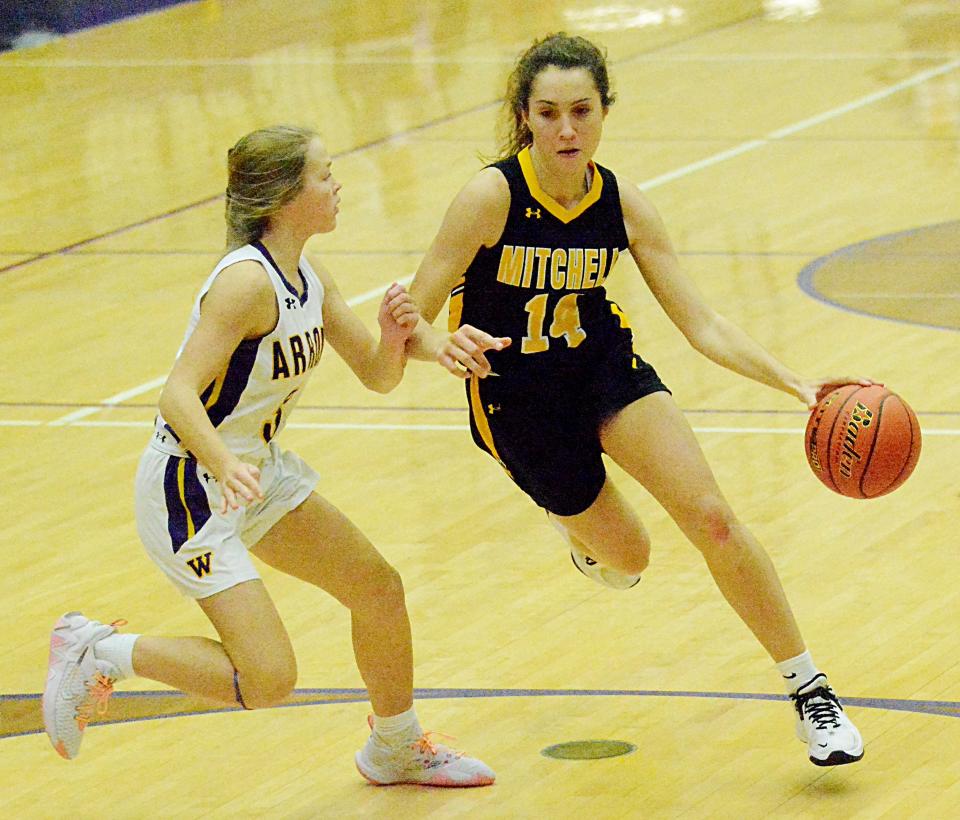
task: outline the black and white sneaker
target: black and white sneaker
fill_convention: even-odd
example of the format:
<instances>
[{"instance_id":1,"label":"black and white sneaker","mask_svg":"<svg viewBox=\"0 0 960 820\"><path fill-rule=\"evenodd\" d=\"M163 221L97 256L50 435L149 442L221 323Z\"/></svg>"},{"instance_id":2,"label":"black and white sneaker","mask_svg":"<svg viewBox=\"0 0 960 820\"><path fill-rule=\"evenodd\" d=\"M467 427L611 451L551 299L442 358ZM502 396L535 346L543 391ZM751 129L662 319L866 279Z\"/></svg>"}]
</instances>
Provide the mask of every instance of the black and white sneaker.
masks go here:
<instances>
[{"instance_id":1,"label":"black and white sneaker","mask_svg":"<svg viewBox=\"0 0 960 820\"><path fill-rule=\"evenodd\" d=\"M863 757L864 747L860 733L847 716L837 697L828 684L825 674L819 674L810 681L799 688L795 694L791 695L797 714L796 732L799 739L807 743L809 760L817 766L833 766L857 762Z\"/></svg>"}]
</instances>

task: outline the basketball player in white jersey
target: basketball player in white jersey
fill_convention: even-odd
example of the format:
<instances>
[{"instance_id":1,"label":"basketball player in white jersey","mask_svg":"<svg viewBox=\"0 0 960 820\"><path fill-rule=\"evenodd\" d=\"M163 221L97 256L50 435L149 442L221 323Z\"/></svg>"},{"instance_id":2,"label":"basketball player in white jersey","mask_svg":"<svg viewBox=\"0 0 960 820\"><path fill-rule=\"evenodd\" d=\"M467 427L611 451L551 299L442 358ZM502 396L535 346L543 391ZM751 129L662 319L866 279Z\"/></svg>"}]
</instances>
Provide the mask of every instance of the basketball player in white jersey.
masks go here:
<instances>
[{"instance_id":1,"label":"basketball player in white jersey","mask_svg":"<svg viewBox=\"0 0 960 820\"><path fill-rule=\"evenodd\" d=\"M106 701L116 681L136 675L250 710L277 704L293 691L298 671L290 640L251 557L324 589L351 610L355 657L372 703L371 734L355 761L361 774L375 784L414 783L435 786L482 786L494 782L494 773L483 763L431 742L420 727L413 706L411 633L400 576L347 518L313 490L319 476L295 454L281 450L275 442L328 340L366 387L386 393L403 377L405 343L419 315L404 287L393 284L382 299L378 319L381 331L379 344L345 302L329 272L302 254L308 237L335 230L341 185L332 176L330 159L318 135L302 128L272 127L248 134L229 151L227 201L228 251L199 292L183 345L161 394L153 436L140 462L136 480L137 525L148 554L183 594L196 600L219 634L220 642L200 637L157 637L124 633L72 611L59 619L51 635L49 672L43 698L45 728L56 751L67 760L75 757L93 709Z\"/></svg>"}]
</instances>

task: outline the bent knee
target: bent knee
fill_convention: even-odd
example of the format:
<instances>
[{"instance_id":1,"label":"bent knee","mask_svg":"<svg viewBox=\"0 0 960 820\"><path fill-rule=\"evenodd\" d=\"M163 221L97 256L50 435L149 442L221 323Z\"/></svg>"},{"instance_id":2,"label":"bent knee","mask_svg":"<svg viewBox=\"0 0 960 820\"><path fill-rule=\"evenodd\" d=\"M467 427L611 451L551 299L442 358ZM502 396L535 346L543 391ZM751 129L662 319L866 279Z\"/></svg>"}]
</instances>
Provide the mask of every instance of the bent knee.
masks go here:
<instances>
[{"instance_id":1,"label":"bent knee","mask_svg":"<svg viewBox=\"0 0 960 820\"><path fill-rule=\"evenodd\" d=\"M733 512L723 500L715 496L705 496L698 499L684 511L685 518L684 529L694 535L694 543L701 549L722 549L736 542L736 535L740 525Z\"/></svg>"},{"instance_id":2,"label":"bent knee","mask_svg":"<svg viewBox=\"0 0 960 820\"><path fill-rule=\"evenodd\" d=\"M379 609L386 609L405 606L405 594L402 579L398 571L389 564L384 561L361 574L358 580L357 596L359 605L364 608L373 606Z\"/></svg>"},{"instance_id":3,"label":"bent knee","mask_svg":"<svg viewBox=\"0 0 960 820\"><path fill-rule=\"evenodd\" d=\"M395 604L403 601L405 594L402 579L398 571L392 565L384 563L375 574L371 581L371 588L378 598Z\"/></svg>"},{"instance_id":4,"label":"bent knee","mask_svg":"<svg viewBox=\"0 0 960 820\"><path fill-rule=\"evenodd\" d=\"M297 678L296 660L292 657L272 662L248 671L240 671L238 675L238 683L245 708L253 710L273 706L285 701L294 691Z\"/></svg>"},{"instance_id":5,"label":"bent knee","mask_svg":"<svg viewBox=\"0 0 960 820\"><path fill-rule=\"evenodd\" d=\"M607 538L601 546L596 548L586 547L586 551L594 558L604 564L623 573L634 575L642 574L649 565L651 547L650 540L645 531L641 531L618 537L614 543L613 539Z\"/></svg>"}]
</instances>

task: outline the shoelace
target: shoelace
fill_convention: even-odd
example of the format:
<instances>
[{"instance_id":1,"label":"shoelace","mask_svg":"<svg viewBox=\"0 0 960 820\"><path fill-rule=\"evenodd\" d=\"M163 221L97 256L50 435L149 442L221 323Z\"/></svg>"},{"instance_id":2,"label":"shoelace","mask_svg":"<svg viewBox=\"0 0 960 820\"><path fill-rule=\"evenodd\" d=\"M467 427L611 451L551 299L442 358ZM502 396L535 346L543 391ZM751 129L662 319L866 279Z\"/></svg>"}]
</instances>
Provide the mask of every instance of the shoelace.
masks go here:
<instances>
[{"instance_id":1,"label":"shoelace","mask_svg":"<svg viewBox=\"0 0 960 820\"><path fill-rule=\"evenodd\" d=\"M819 687L802 695L793 695L798 713L802 720L805 711L818 729L824 729L829 727L840 728L839 714L842 709L836 696L829 687Z\"/></svg>"},{"instance_id":2,"label":"shoelace","mask_svg":"<svg viewBox=\"0 0 960 820\"><path fill-rule=\"evenodd\" d=\"M438 749L431 739L431 736L437 736L442 737L448 740L456 740L453 736L447 735L443 733L434 731L425 731L411 746L411 748L424 755L436 756L440 753ZM452 749L445 750L452 754L457 758L463 757L463 753Z\"/></svg>"},{"instance_id":3,"label":"shoelace","mask_svg":"<svg viewBox=\"0 0 960 820\"><path fill-rule=\"evenodd\" d=\"M115 681L99 672L97 672L91 685L87 686L88 696L76 709L75 718L79 727L80 731L84 731L96 711L97 716L102 716L106 714L108 701L113 692L113 685ZM115 629L127 625L127 619L117 619L108 624Z\"/></svg>"},{"instance_id":4,"label":"shoelace","mask_svg":"<svg viewBox=\"0 0 960 820\"><path fill-rule=\"evenodd\" d=\"M98 717L106 714L108 701L113 692L113 680L98 672L95 677L93 683L88 688L88 698L77 707L75 718L81 732L84 730L92 718L95 710Z\"/></svg>"}]
</instances>

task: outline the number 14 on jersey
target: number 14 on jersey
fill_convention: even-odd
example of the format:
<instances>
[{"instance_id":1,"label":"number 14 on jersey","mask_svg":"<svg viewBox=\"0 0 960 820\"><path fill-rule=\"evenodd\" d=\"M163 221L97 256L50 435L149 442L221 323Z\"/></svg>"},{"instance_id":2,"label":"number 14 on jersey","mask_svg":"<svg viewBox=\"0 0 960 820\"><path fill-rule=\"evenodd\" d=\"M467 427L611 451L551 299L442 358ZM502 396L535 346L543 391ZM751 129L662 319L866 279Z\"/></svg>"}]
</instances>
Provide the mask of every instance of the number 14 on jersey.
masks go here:
<instances>
[{"instance_id":1,"label":"number 14 on jersey","mask_svg":"<svg viewBox=\"0 0 960 820\"><path fill-rule=\"evenodd\" d=\"M551 338L565 338L569 348L575 348L583 342L587 335L581 326L576 293L569 293L560 298L555 307L547 331L548 335L544 335L544 328L547 324L548 294L542 293L530 299L525 305L525 309L528 314L527 331L522 341L521 352L525 354L543 352L549 348Z\"/></svg>"}]
</instances>

